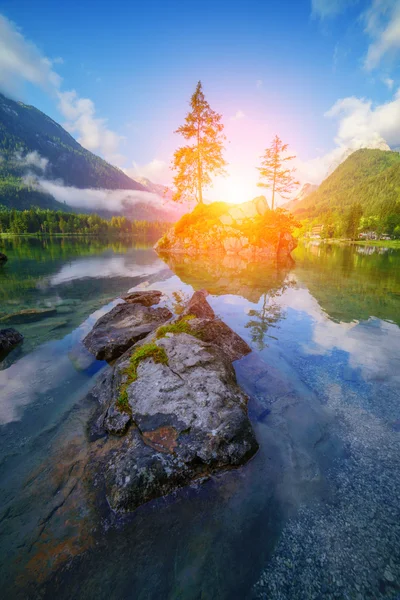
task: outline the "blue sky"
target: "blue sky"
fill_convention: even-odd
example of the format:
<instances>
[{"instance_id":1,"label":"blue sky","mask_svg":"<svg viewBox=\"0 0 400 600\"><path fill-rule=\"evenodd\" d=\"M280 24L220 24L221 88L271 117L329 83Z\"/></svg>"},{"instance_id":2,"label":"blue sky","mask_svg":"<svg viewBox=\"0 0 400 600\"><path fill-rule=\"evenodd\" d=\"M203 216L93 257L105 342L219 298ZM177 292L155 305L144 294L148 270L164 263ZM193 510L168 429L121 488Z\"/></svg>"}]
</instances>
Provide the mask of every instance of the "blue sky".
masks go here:
<instances>
[{"instance_id":1,"label":"blue sky","mask_svg":"<svg viewBox=\"0 0 400 600\"><path fill-rule=\"evenodd\" d=\"M197 81L201 79L210 105L223 115L228 139L227 158L231 165L228 180L216 183L215 190L207 195L215 198L225 194L242 195L256 189L258 157L277 132L298 156L297 167L301 180L320 181L330 165L340 161L347 148L398 146L400 141L400 0L252 0L242 1L206 0L202 2L174 1L55 2L51 0L9 0L0 2L0 88L7 94L36 106L67 127L82 144L126 170L133 176L144 175L160 182L169 182L168 165L180 140L173 132L181 123Z\"/></svg>"}]
</instances>

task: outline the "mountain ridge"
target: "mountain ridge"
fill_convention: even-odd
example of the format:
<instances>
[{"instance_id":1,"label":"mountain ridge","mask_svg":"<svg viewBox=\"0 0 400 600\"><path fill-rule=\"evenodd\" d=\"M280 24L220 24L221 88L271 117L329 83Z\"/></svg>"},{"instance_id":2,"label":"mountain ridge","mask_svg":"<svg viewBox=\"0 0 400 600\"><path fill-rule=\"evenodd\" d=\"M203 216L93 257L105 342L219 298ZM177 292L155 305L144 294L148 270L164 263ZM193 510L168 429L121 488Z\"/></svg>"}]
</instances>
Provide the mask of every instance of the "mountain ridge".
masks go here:
<instances>
[{"instance_id":1,"label":"mountain ridge","mask_svg":"<svg viewBox=\"0 0 400 600\"><path fill-rule=\"evenodd\" d=\"M361 149L354 152L329 175L320 185L317 189L298 202L291 201L285 205L286 209L291 210L298 218L314 218L329 212L335 212L342 213L355 203L360 203L365 215L385 215L396 209L396 205L400 208L400 154L395 151L391 151L375 149Z\"/></svg>"},{"instance_id":2,"label":"mountain ridge","mask_svg":"<svg viewBox=\"0 0 400 600\"><path fill-rule=\"evenodd\" d=\"M146 191L146 187L127 176L124 172L83 147L59 124L34 106L15 101L7 98L0 92L0 151L2 155L2 171L7 166L10 175L20 176L24 165L23 159L25 155L36 151L40 158L47 159L46 174L52 180L61 179L65 185L79 188L130 189ZM34 162L31 166L36 173L41 168Z\"/></svg>"},{"instance_id":3,"label":"mountain ridge","mask_svg":"<svg viewBox=\"0 0 400 600\"><path fill-rule=\"evenodd\" d=\"M121 170L83 147L62 126L36 107L12 100L0 93L0 205L20 210L28 209L32 206L46 209L85 213L95 212L107 218L119 214L138 220L150 220L175 221L182 215L183 209L171 201L172 193L163 195L164 187L146 180L146 185L133 179ZM88 207L88 201L82 201L82 205L70 204L54 191L40 184L45 180L64 188L73 188L77 190L103 190L107 193L120 191L118 205L110 201L109 209L94 203ZM158 203L156 197L161 198Z\"/></svg>"}]
</instances>

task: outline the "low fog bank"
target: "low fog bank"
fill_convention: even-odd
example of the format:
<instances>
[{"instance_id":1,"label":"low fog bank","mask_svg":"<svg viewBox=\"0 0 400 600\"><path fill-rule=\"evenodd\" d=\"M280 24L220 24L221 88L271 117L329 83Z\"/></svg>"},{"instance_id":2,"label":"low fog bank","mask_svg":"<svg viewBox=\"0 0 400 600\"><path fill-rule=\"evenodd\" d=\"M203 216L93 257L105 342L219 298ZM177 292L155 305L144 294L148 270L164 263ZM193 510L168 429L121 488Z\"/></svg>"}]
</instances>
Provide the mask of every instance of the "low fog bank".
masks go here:
<instances>
[{"instance_id":1,"label":"low fog bank","mask_svg":"<svg viewBox=\"0 0 400 600\"><path fill-rule=\"evenodd\" d=\"M151 192L121 189L117 190L101 189L82 189L70 186L65 186L61 180L54 181L27 174L24 179L26 183L33 187L38 191L49 194L56 200L76 210L95 212L100 214L113 215L123 214L133 219L144 220L155 220L176 221L185 211L184 207L178 205L169 200Z\"/></svg>"}]
</instances>

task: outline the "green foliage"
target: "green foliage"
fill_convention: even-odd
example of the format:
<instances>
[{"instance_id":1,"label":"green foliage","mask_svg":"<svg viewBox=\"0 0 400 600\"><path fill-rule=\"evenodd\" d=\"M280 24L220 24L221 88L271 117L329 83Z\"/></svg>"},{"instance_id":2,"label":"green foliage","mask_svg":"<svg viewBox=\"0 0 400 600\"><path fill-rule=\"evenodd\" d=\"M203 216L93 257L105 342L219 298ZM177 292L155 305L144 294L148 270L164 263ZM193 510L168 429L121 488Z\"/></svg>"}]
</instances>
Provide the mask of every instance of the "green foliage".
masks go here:
<instances>
[{"instance_id":1,"label":"green foliage","mask_svg":"<svg viewBox=\"0 0 400 600\"><path fill-rule=\"evenodd\" d=\"M364 217L377 216L382 223L388 215L400 213L400 153L387 151L363 149L353 153L320 185L318 189L302 200L293 205L289 203L288 207L299 218L316 219L319 224L326 214L330 213L334 221L341 221L349 207L357 203L361 204Z\"/></svg>"},{"instance_id":2,"label":"green foliage","mask_svg":"<svg viewBox=\"0 0 400 600\"><path fill-rule=\"evenodd\" d=\"M346 220L346 230L345 232L347 237L353 240L357 238L359 228L360 220L362 216L363 212L362 207L360 203L353 203L348 210L345 218Z\"/></svg>"},{"instance_id":3,"label":"green foliage","mask_svg":"<svg viewBox=\"0 0 400 600\"><path fill-rule=\"evenodd\" d=\"M254 218L245 220L243 224L240 227L240 232L247 237L251 243L258 245L263 241L274 239L282 233L292 233L295 228L302 226L296 220L292 214L284 209L279 208L274 211L267 211L263 216L259 216Z\"/></svg>"},{"instance_id":4,"label":"green foliage","mask_svg":"<svg viewBox=\"0 0 400 600\"><path fill-rule=\"evenodd\" d=\"M222 116L212 110L205 98L200 80L190 102L191 110L185 118L185 123L176 132L192 143L179 148L174 155L173 167L176 172L174 179L175 193L173 199L177 201L192 200L194 196L199 204L203 202L203 189L211 184L211 175L224 174L225 161L222 155L225 137L222 132L224 127L221 121Z\"/></svg>"},{"instance_id":5,"label":"green foliage","mask_svg":"<svg viewBox=\"0 0 400 600\"><path fill-rule=\"evenodd\" d=\"M157 329L156 335L156 339L160 339L164 337L169 333L176 334L182 333L186 333L197 337L198 334L194 333L191 329L190 325L190 321L196 317L193 315L186 315L179 320L174 323L167 324L162 326Z\"/></svg>"},{"instance_id":6,"label":"green foliage","mask_svg":"<svg viewBox=\"0 0 400 600\"><path fill-rule=\"evenodd\" d=\"M114 235L148 235L152 237L158 237L164 233L170 224L156 221L131 221L124 217L114 217L109 221L95 214L79 214L48 210L32 207L26 211L10 210L3 207L0 211L0 233L7 233L16 235L23 234L42 234L46 235L61 234L67 234Z\"/></svg>"},{"instance_id":7,"label":"green foliage","mask_svg":"<svg viewBox=\"0 0 400 600\"><path fill-rule=\"evenodd\" d=\"M264 188L272 189L271 205L271 209L274 210L275 193L277 193L283 198L289 199L287 195L291 193L294 188L300 184L295 179L293 174L295 170L287 168L286 162L293 160L296 156L285 156L289 144L283 144L281 139L276 134L270 146L266 149L262 158L261 167L258 167L261 181L257 185Z\"/></svg>"}]
</instances>

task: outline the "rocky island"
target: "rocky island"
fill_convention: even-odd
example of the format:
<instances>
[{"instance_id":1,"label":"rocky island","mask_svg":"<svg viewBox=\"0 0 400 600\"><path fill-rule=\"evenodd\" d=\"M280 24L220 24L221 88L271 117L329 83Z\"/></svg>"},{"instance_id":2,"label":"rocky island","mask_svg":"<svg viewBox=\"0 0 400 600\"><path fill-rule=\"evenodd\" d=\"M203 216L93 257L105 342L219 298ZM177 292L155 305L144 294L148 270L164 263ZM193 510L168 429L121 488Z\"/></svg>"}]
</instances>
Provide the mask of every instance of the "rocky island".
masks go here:
<instances>
[{"instance_id":1,"label":"rocky island","mask_svg":"<svg viewBox=\"0 0 400 600\"><path fill-rule=\"evenodd\" d=\"M156 251L162 255L172 255L176 254L193 256L205 254L236 256L248 260L257 260L280 261L289 258L291 253L297 247L297 242L291 233L297 224L291 214L281 209L271 211L264 195L247 202L242 204L229 204L222 202L217 202L207 205L199 203L192 212L183 216L155 245Z\"/></svg>"},{"instance_id":2,"label":"rocky island","mask_svg":"<svg viewBox=\"0 0 400 600\"><path fill-rule=\"evenodd\" d=\"M161 292L136 292L125 297L125 303L118 305L98 321L83 343L93 353L114 363L90 394L99 404L90 426L91 454L89 469L93 474L96 488L103 490L112 509L119 512L129 512L149 501L196 481L200 481L214 473L242 465L254 455L258 447L247 413L247 397L238 386L232 363L250 352L250 346L217 317L206 299L207 292L200 291L194 293L181 315L174 318L167 308L149 306L160 302Z\"/></svg>"}]
</instances>

